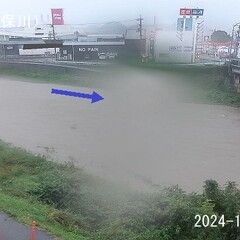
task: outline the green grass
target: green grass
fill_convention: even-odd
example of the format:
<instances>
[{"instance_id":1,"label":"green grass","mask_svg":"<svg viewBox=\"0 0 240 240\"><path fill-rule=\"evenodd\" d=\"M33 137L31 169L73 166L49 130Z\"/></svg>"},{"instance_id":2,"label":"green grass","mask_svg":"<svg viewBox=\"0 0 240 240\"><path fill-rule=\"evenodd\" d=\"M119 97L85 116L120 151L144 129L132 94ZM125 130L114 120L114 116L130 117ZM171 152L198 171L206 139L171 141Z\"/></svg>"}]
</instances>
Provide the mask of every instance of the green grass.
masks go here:
<instances>
[{"instance_id":1,"label":"green grass","mask_svg":"<svg viewBox=\"0 0 240 240\"><path fill-rule=\"evenodd\" d=\"M58 164L47 160L40 156L36 156L25 151L0 141L0 209L21 222L30 225L33 220L43 229L65 240L79 240L83 239L96 240L169 240L175 239L184 240L212 240L219 239L224 240L233 239L235 233L240 234L240 230L229 227L207 228L194 228L195 214L208 215L217 215L225 214L226 219L231 219L238 214L240 206L240 192L234 183L227 183L225 188L221 189L213 179L205 182L203 193L186 193L177 186L172 187L152 193L135 192L125 187L114 184L89 174L71 164Z\"/></svg>"},{"instance_id":2,"label":"green grass","mask_svg":"<svg viewBox=\"0 0 240 240\"><path fill-rule=\"evenodd\" d=\"M62 238L63 239L81 240L88 239L79 234L75 233L74 226L70 227L66 227L61 224L54 219L59 213L60 216L61 212L50 206L41 203L36 201L32 201L25 198L15 197L16 196L11 196L5 193L0 193L0 209L8 214L20 222L29 225L31 224L33 220L37 222L37 226L54 235Z\"/></svg>"},{"instance_id":3,"label":"green grass","mask_svg":"<svg viewBox=\"0 0 240 240\"><path fill-rule=\"evenodd\" d=\"M84 239L98 229L105 220L113 214L113 210L124 198L126 190L121 187L115 188L115 185L104 180L86 173L84 170L76 167L70 163L66 164L58 164L48 160L41 156L36 156L18 148L13 147L1 141L0 142L0 209L8 213L22 222L30 224L34 219L41 228L50 232L67 240L76 239Z\"/></svg>"},{"instance_id":4,"label":"green grass","mask_svg":"<svg viewBox=\"0 0 240 240\"><path fill-rule=\"evenodd\" d=\"M135 61L126 61L123 63L136 69L143 69L152 72L152 71L161 73L162 72L170 73L176 76L179 80L185 87L188 91L190 98L199 103L217 104L240 107L240 94L230 91L224 86L224 82L227 72L227 66L220 66L216 65L210 66L190 65L178 64L159 64L153 63L143 64L139 62Z\"/></svg>"},{"instance_id":5,"label":"green grass","mask_svg":"<svg viewBox=\"0 0 240 240\"><path fill-rule=\"evenodd\" d=\"M26 81L28 82L39 83L52 84L69 85L73 86L101 88L105 86L104 81L104 77L99 73L94 72L82 71L77 70L68 68L62 68L50 66L39 65L19 64L10 64L4 63L6 64L0 63L0 76L9 78L13 77L14 80Z\"/></svg>"},{"instance_id":6,"label":"green grass","mask_svg":"<svg viewBox=\"0 0 240 240\"><path fill-rule=\"evenodd\" d=\"M206 228L197 229L193 227L195 219L195 214L210 215L214 214L219 215L226 214L226 218L230 219L237 215L240 207L240 192L233 183L228 183L224 189L220 188L214 180L205 181L204 193L186 193L177 186L153 193L147 193L135 192L125 187L114 184L100 178L91 175L70 163L64 164L58 164L40 156L36 156L30 153L0 141L0 209L4 211L23 223L31 224L32 220L37 221L39 227L65 240L79 240L83 239L100 240L170 240L174 239L183 240L201 240L205 239L212 240L219 239L224 240L233 239L236 232L240 235L240 230L228 226L224 228L220 227L214 229ZM155 65L150 68L146 67L146 71L152 71L152 67L159 72L164 71L179 75L179 81L187 85L198 102L209 102L219 104L227 104L236 106L240 103L238 95L221 90L224 69L217 67L206 67L178 66L174 67L165 65L163 69ZM49 83L56 81L65 81L68 73L43 72L38 70L27 69L21 69L22 72L16 72L16 69L1 71L6 74L28 76L31 81L37 81ZM81 80L78 84L82 84Z\"/></svg>"},{"instance_id":7,"label":"green grass","mask_svg":"<svg viewBox=\"0 0 240 240\"><path fill-rule=\"evenodd\" d=\"M240 94L227 91L223 85L226 75L226 66L203 66L164 64L157 64L153 63L143 64L135 61L125 61L124 63L136 69L136 72L140 68L150 72L154 71L159 73L164 72L170 73L176 75L179 80L188 90L189 98L192 98L196 102L202 103L217 104L233 106L240 106ZM116 81L108 81L105 73L96 73L76 71L72 69L30 65L26 64L18 65L13 65L15 66L4 64L6 65L0 65L0 76L14 77L13 80L28 81L37 83L58 84L103 89L111 86ZM117 69L120 65L111 66L110 70ZM103 72L107 70L102 68Z\"/></svg>"},{"instance_id":8,"label":"green grass","mask_svg":"<svg viewBox=\"0 0 240 240\"><path fill-rule=\"evenodd\" d=\"M53 205L49 205L40 200L30 192L35 190L39 185L39 178L43 171L48 171L49 174L55 166L54 162L50 162L40 156L35 156L20 149L11 147L3 142L0 142L0 186L1 190L0 195L0 209L9 214L18 220L26 224L30 225L33 220L35 220L39 227L51 233L64 239L72 239L74 240L85 239L82 234L81 229L75 225L75 221L74 214L70 214L69 212L62 209L58 209ZM64 166L59 166L59 169L64 168Z\"/></svg>"}]
</instances>

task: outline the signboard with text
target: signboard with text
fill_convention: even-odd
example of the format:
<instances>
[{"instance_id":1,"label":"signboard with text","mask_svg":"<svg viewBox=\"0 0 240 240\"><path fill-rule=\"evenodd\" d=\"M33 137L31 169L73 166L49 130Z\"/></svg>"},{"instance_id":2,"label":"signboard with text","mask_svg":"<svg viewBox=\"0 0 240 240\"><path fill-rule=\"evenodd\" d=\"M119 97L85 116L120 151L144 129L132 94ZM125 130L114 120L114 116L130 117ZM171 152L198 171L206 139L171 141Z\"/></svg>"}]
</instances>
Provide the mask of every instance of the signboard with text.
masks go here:
<instances>
[{"instance_id":1,"label":"signboard with text","mask_svg":"<svg viewBox=\"0 0 240 240\"><path fill-rule=\"evenodd\" d=\"M178 18L177 23L177 31L182 32L183 30L184 23L184 19L182 18Z\"/></svg>"},{"instance_id":2,"label":"signboard with text","mask_svg":"<svg viewBox=\"0 0 240 240\"><path fill-rule=\"evenodd\" d=\"M192 18L178 18L177 23L177 31L182 32L183 30L188 31L192 31L193 27L193 22Z\"/></svg>"},{"instance_id":3,"label":"signboard with text","mask_svg":"<svg viewBox=\"0 0 240 240\"><path fill-rule=\"evenodd\" d=\"M195 16L203 16L204 10L205 9L192 9L192 15Z\"/></svg>"},{"instance_id":4,"label":"signboard with text","mask_svg":"<svg viewBox=\"0 0 240 240\"><path fill-rule=\"evenodd\" d=\"M181 8L180 11L180 15L185 15L183 16L188 15L192 15L192 9L185 8Z\"/></svg>"},{"instance_id":5,"label":"signboard with text","mask_svg":"<svg viewBox=\"0 0 240 240\"><path fill-rule=\"evenodd\" d=\"M51 9L52 15L52 24L55 25L64 25L63 10L64 9Z\"/></svg>"},{"instance_id":6,"label":"signboard with text","mask_svg":"<svg viewBox=\"0 0 240 240\"><path fill-rule=\"evenodd\" d=\"M192 18L186 18L185 23L185 31L192 31L192 29L193 23Z\"/></svg>"},{"instance_id":7,"label":"signboard with text","mask_svg":"<svg viewBox=\"0 0 240 240\"><path fill-rule=\"evenodd\" d=\"M204 9L200 9L196 8L197 9L184 8L180 8L180 15L183 16L203 16L204 12Z\"/></svg>"}]
</instances>

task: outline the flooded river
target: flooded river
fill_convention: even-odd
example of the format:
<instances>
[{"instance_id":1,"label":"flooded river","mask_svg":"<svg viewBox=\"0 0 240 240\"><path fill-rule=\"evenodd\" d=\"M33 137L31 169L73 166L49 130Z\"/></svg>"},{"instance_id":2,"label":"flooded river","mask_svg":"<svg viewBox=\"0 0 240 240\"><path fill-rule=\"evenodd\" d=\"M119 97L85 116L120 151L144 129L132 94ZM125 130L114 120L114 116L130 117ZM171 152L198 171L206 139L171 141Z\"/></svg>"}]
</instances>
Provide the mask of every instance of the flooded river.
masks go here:
<instances>
[{"instance_id":1,"label":"flooded river","mask_svg":"<svg viewBox=\"0 0 240 240\"><path fill-rule=\"evenodd\" d=\"M40 84L10 80L5 77L0 77L0 107L1 111L0 124L0 138L5 141L24 148L35 153L40 153L56 161L63 162L70 161L92 173L113 180L125 183L135 188L146 189L157 185L161 187L179 184L185 190L201 190L204 180L212 178L222 184L228 181L236 181L240 184L240 109L230 107L191 103L193 102L183 100L184 92L174 81L167 81L177 76L164 73L159 75L127 70L109 77L108 81L116 81L115 85L109 88L99 90L50 84ZM51 88L55 88L90 93L95 90L106 99L98 103L92 104L87 100L56 95L51 95Z\"/></svg>"}]
</instances>

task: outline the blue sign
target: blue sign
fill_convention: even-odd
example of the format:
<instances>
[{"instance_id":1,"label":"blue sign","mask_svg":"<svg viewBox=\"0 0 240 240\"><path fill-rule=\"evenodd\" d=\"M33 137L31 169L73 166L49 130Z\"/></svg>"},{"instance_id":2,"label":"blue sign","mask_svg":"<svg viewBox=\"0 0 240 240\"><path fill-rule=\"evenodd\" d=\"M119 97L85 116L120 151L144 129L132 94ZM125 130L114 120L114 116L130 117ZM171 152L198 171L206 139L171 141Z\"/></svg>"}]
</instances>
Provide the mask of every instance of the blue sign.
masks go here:
<instances>
[{"instance_id":1,"label":"blue sign","mask_svg":"<svg viewBox=\"0 0 240 240\"><path fill-rule=\"evenodd\" d=\"M185 31L192 31L192 24L193 26L192 22L193 24L192 18L186 18L185 27Z\"/></svg>"},{"instance_id":2,"label":"blue sign","mask_svg":"<svg viewBox=\"0 0 240 240\"><path fill-rule=\"evenodd\" d=\"M177 23L177 31L178 31L182 32L183 30L184 22L184 18L178 18Z\"/></svg>"},{"instance_id":3,"label":"blue sign","mask_svg":"<svg viewBox=\"0 0 240 240\"><path fill-rule=\"evenodd\" d=\"M192 15L195 16L203 16L204 10L205 9L192 9Z\"/></svg>"}]
</instances>

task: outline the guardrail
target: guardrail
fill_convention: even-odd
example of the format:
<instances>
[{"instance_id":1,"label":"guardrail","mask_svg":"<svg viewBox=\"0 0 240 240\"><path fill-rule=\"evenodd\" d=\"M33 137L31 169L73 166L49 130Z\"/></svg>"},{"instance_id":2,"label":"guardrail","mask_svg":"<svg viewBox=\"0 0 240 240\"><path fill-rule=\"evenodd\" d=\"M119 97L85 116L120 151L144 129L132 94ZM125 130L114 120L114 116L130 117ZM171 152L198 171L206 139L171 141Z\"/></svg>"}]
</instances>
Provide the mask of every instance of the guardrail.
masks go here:
<instances>
[{"instance_id":1,"label":"guardrail","mask_svg":"<svg viewBox=\"0 0 240 240\"><path fill-rule=\"evenodd\" d=\"M228 63L227 61L228 67L228 73L227 82L228 84L233 86L234 91L237 91L235 92L240 93L240 59L236 59L236 58L234 59L229 59Z\"/></svg>"},{"instance_id":2,"label":"guardrail","mask_svg":"<svg viewBox=\"0 0 240 240\"><path fill-rule=\"evenodd\" d=\"M94 69L93 66L100 66L96 64L87 64L89 65L78 63L79 64L73 63L67 63L60 61L60 62L55 60L49 59L51 60L43 59L45 60L39 59L18 59L20 58L15 59L11 58L13 59L0 59L0 63L5 64L17 65L24 64L39 66L54 67L65 69L72 69L89 72L96 73L101 73L103 72L99 69Z\"/></svg>"}]
</instances>

